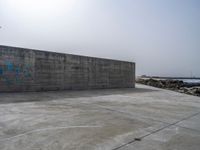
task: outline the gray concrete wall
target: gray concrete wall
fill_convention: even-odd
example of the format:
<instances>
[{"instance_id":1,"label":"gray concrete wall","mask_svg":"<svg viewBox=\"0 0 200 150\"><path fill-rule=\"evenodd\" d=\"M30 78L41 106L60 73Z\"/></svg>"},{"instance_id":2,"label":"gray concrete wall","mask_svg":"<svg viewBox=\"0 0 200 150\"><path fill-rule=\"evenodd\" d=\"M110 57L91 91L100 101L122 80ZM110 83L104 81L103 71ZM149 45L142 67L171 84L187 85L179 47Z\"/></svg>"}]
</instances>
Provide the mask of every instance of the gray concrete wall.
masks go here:
<instances>
[{"instance_id":1,"label":"gray concrete wall","mask_svg":"<svg viewBox=\"0 0 200 150\"><path fill-rule=\"evenodd\" d=\"M135 63L129 62L106 59L74 55L42 51L20 48L4 46L0 46L0 92L27 91L33 91L56 90L87 89L110 88L128 88L135 87Z\"/></svg>"}]
</instances>

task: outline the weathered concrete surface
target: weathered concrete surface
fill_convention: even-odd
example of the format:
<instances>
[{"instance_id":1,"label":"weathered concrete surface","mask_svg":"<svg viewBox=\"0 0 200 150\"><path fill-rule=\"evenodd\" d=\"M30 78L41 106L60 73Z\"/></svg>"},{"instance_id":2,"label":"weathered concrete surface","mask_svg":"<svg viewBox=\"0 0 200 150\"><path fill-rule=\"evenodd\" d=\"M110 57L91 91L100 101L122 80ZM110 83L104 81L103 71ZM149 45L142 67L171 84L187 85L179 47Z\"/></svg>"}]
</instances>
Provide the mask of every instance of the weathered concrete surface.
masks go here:
<instances>
[{"instance_id":1,"label":"weathered concrete surface","mask_svg":"<svg viewBox=\"0 0 200 150\"><path fill-rule=\"evenodd\" d=\"M115 89L83 91L69 91L51 92L29 93L16 93L12 94L4 93L0 94L0 150L72 150L76 149L81 150L167 150L200 150L200 98L170 91L155 88L137 84L136 89Z\"/></svg>"},{"instance_id":2,"label":"weathered concrete surface","mask_svg":"<svg viewBox=\"0 0 200 150\"><path fill-rule=\"evenodd\" d=\"M133 88L135 85L135 63L130 62L107 59L91 57L74 55L43 51L13 47L3 46L0 45L0 92L33 91L49 91L79 89L89 89L112 88Z\"/></svg>"}]
</instances>

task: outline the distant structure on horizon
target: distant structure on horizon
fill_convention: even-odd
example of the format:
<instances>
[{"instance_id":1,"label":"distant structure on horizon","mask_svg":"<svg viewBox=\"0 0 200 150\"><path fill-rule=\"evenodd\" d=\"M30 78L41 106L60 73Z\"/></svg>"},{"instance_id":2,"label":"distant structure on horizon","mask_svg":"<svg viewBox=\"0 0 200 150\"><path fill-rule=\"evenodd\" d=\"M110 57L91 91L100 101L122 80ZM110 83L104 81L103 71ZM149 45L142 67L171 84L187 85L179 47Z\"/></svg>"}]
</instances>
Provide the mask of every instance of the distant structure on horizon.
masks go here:
<instances>
[{"instance_id":1,"label":"distant structure on horizon","mask_svg":"<svg viewBox=\"0 0 200 150\"><path fill-rule=\"evenodd\" d=\"M152 76L144 75L139 76L142 78L152 78L165 79L200 79L200 77L190 76L192 77L169 77L165 76L167 77L163 76Z\"/></svg>"}]
</instances>

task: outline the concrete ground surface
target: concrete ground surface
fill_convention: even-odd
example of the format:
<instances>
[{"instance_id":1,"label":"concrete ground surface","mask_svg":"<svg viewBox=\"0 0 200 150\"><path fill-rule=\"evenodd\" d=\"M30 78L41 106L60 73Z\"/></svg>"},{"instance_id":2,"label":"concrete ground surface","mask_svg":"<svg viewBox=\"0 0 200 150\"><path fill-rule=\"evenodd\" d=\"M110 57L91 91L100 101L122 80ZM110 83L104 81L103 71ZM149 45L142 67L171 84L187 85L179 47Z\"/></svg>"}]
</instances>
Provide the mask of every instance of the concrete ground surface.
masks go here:
<instances>
[{"instance_id":1,"label":"concrete ground surface","mask_svg":"<svg viewBox=\"0 0 200 150\"><path fill-rule=\"evenodd\" d=\"M200 150L200 98L170 91L141 85L136 85L136 89L115 89L83 91L68 91L27 93L0 93L0 150Z\"/></svg>"}]
</instances>

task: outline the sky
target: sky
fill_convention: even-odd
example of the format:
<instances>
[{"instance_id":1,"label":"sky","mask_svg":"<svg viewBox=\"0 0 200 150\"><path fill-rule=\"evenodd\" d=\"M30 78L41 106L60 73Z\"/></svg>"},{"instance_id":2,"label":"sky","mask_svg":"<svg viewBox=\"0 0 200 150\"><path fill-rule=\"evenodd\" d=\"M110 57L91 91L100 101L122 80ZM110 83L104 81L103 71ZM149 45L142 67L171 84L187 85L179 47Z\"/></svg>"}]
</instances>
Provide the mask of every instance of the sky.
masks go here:
<instances>
[{"instance_id":1,"label":"sky","mask_svg":"<svg viewBox=\"0 0 200 150\"><path fill-rule=\"evenodd\" d=\"M200 0L0 0L0 45L4 45L44 50L82 55L123 60L136 62L136 75L176 76L200 76Z\"/></svg>"}]
</instances>

